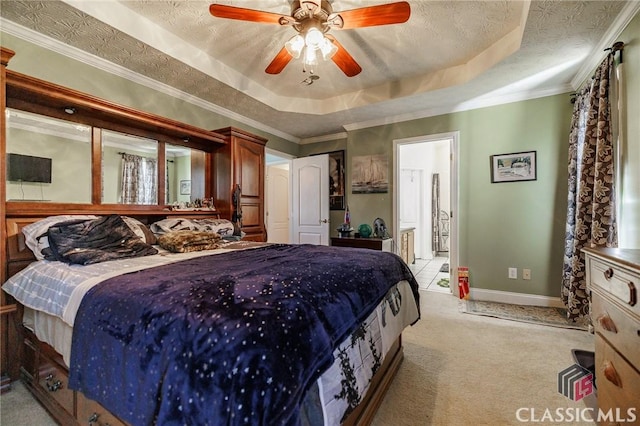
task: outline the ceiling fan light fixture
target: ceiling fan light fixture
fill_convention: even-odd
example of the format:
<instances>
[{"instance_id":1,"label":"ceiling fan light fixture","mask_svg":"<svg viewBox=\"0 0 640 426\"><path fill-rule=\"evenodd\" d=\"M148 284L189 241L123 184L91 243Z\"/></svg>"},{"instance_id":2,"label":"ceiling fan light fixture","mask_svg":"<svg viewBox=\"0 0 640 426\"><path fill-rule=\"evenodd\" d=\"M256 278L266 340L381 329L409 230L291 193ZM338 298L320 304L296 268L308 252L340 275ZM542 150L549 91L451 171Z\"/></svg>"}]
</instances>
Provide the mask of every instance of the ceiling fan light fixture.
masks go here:
<instances>
[{"instance_id":1,"label":"ceiling fan light fixture","mask_svg":"<svg viewBox=\"0 0 640 426\"><path fill-rule=\"evenodd\" d=\"M317 53L318 49L307 46L306 45L305 49L303 61L303 72L308 72L313 75L318 64Z\"/></svg>"},{"instance_id":2,"label":"ceiling fan light fixture","mask_svg":"<svg viewBox=\"0 0 640 426\"><path fill-rule=\"evenodd\" d=\"M292 27L299 35L286 42L264 71L269 74L279 74L292 59L303 57L303 72L309 70L313 74L313 65L317 63L318 50L325 61L330 59L348 77L356 76L362 71L361 67L337 39L328 33L331 29L348 29L405 23L411 15L411 7L408 1L396 1L391 3L361 7L354 9L334 12L332 4L334 0L289 0L291 7L290 16L264 11L214 3L208 9L213 16L222 18Z\"/></svg>"},{"instance_id":3,"label":"ceiling fan light fixture","mask_svg":"<svg viewBox=\"0 0 640 426\"><path fill-rule=\"evenodd\" d=\"M323 58L325 61L330 59L337 53L338 49L339 48L328 39L329 38L324 37L322 42L320 43L319 48L319 49L322 54Z\"/></svg>"},{"instance_id":4,"label":"ceiling fan light fixture","mask_svg":"<svg viewBox=\"0 0 640 426\"><path fill-rule=\"evenodd\" d=\"M316 49L308 46L305 49L304 61L305 65L309 66L310 67L316 66L318 63L317 58Z\"/></svg>"},{"instance_id":5,"label":"ceiling fan light fixture","mask_svg":"<svg viewBox=\"0 0 640 426\"><path fill-rule=\"evenodd\" d=\"M309 11L311 15L315 14L316 12L317 11L321 9L321 1L319 0L302 0L300 3L302 7Z\"/></svg>"},{"instance_id":6,"label":"ceiling fan light fixture","mask_svg":"<svg viewBox=\"0 0 640 426\"><path fill-rule=\"evenodd\" d=\"M310 27L306 33L305 38L305 44L309 47L315 48L319 48L320 44L324 41L324 36L322 32L318 29L314 27Z\"/></svg>"},{"instance_id":7,"label":"ceiling fan light fixture","mask_svg":"<svg viewBox=\"0 0 640 426\"><path fill-rule=\"evenodd\" d=\"M301 35L297 34L285 43L285 47L288 52L292 57L296 59L300 57L302 51L305 45L305 40Z\"/></svg>"}]
</instances>

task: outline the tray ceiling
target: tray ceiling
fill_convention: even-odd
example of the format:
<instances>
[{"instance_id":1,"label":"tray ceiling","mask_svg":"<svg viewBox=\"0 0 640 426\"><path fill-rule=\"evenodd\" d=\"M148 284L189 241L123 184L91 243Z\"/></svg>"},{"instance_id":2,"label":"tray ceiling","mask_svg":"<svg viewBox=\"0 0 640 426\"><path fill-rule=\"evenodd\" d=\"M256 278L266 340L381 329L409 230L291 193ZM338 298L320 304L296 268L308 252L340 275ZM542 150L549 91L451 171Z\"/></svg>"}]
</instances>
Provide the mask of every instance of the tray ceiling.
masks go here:
<instances>
[{"instance_id":1,"label":"tray ceiling","mask_svg":"<svg viewBox=\"0 0 640 426\"><path fill-rule=\"evenodd\" d=\"M315 73L320 78L307 85L300 60L292 60L280 75L268 75L264 69L295 31L289 27L216 18L208 13L211 2L151 0L131 1L21 1L3 0L0 13L3 32L33 31L171 87L239 117L246 117L252 124L296 142L355 128L575 90L602 57L603 51L638 9L637 1L410 1L411 17L405 24L330 31L362 67L363 71L355 77L346 77L332 61L320 63ZM289 15L292 7L288 0L222 0L217 3ZM376 1L334 0L332 5L335 12L391 2Z\"/></svg>"}]
</instances>

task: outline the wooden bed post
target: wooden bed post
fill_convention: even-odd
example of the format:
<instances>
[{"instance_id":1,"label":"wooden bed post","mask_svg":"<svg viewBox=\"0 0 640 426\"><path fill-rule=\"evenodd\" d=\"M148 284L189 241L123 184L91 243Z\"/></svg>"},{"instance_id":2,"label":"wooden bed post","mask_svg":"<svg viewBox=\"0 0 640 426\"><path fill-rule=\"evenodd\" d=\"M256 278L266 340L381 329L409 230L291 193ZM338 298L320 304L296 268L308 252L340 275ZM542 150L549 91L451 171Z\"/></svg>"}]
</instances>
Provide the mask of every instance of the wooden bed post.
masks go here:
<instances>
[{"instance_id":1,"label":"wooden bed post","mask_svg":"<svg viewBox=\"0 0 640 426\"><path fill-rule=\"evenodd\" d=\"M6 117L5 113L6 103L6 68L10 60L16 53L11 50L0 46L0 160L0 266L0 285L5 282L7 276L6 215L6 123ZM8 303L4 292L0 291L0 392L8 391L10 384L10 375L16 372L17 368L10 366L8 357L10 336L15 340L15 332L13 332L13 327L9 328L9 314L15 311L17 305Z\"/></svg>"}]
</instances>

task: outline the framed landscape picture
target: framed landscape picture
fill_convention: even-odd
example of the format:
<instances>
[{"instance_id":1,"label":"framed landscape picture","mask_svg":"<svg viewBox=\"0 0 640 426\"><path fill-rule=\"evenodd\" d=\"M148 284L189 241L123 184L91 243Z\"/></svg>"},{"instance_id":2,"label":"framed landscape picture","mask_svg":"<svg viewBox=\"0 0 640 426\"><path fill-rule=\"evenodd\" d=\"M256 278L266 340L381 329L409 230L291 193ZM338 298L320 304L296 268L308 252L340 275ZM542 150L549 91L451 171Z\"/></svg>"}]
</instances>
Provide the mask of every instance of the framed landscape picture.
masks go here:
<instances>
[{"instance_id":1,"label":"framed landscape picture","mask_svg":"<svg viewBox=\"0 0 640 426\"><path fill-rule=\"evenodd\" d=\"M183 195L190 195L191 193L191 180L181 180L180 183L180 194Z\"/></svg>"},{"instance_id":2,"label":"framed landscape picture","mask_svg":"<svg viewBox=\"0 0 640 426\"><path fill-rule=\"evenodd\" d=\"M352 181L351 185L353 194L360 194L387 193L389 184L388 179L388 160L386 154L378 155L354 156L352 160Z\"/></svg>"},{"instance_id":3,"label":"framed landscape picture","mask_svg":"<svg viewBox=\"0 0 640 426\"><path fill-rule=\"evenodd\" d=\"M495 183L525 181L537 180L537 174L536 151L523 152L495 155L490 156L491 176L491 182Z\"/></svg>"}]
</instances>

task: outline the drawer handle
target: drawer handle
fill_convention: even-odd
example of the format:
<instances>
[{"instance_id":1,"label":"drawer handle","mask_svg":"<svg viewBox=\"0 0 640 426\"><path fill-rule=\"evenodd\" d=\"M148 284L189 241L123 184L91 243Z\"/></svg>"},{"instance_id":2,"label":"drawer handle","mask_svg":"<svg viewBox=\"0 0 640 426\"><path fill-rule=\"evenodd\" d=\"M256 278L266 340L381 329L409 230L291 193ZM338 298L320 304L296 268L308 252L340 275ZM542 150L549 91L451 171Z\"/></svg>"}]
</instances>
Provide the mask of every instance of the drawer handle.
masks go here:
<instances>
[{"instance_id":1,"label":"drawer handle","mask_svg":"<svg viewBox=\"0 0 640 426\"><path fill-rule=\"evenodd\" d=\"M613 365L610 361L605 361L603 364L603 371L604 375L611 383L620 388L622 388L622 383L618 374Z\"/></svg>"},{"instance_id":2,"label":"drawer handle","mask_svg":"<svg viewBox=\"0 0 640 426\"><path fill-rule=\"evenodd\" d=\"M614 322L611 318L607 313L604 313L597 319L598 323L607 331L617 334L617 328Z\"/></svg>"},{"instance_id":3,"label":"drawer handle","mask_svg":"<svg viewBox=\"0 0 640 426\"><path fill-rule=\"evenodd\" d=\"M99 416L98 414L94 412L88 419L88 422L89 426L93 426L96 422L97 423Z\"/></svg>"},{"instance_id":4,"label":"drawer handle","mask_svg":"<svg viewBox=\"0 0 640 426\"><path fill-rule=\"evenodd\" d=\"M59 380L54 380L54 378L52 374L50 374L46 377L45 382L47 389L51 392L55 392L62 388L63 386L62 382Z\"/></svg>"},{"instance_id":5,"label":"drawer handle","mask_svg":"<svg viewBox=\"0 0 640 426\"><path fill-rule=\"evenodd\" d=\"M629 282L628 284L629 290L629 300L628 304L631 306L635 306L637 302L637 291L635 286L633 282Z\"/></svg>"},{"instance_id":6,"label":"drawer handle","mask_svg":"<svg viewBox=\"0 0 640 426\"><path fill-rule=\"evenodd\" d=\"M604 271L604 277L608 280L609 280L613 277L614 273L613 269L612 268L608 268L608 269Z\"/></svg>"}]
</instances>

